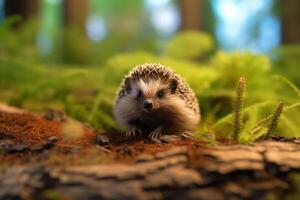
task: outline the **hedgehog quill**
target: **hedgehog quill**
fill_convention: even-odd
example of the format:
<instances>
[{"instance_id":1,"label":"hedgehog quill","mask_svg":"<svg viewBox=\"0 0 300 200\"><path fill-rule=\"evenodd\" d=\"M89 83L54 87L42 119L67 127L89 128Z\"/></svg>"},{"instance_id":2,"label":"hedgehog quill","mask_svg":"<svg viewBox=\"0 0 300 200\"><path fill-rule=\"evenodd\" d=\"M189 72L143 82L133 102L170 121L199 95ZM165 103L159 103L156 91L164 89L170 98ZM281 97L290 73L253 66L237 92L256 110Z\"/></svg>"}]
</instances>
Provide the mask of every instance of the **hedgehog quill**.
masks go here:
<instances>
[{"instance_id":1,"label":"hedgehog quill","mask_svg":"<svg viewBox=\"0 0 300 200\"><path fill-rule=\"evenodd\" d=\"M126 133L127 136L134 136L138 134L147 134L151 139L155 140L160 138L162 134L175 134L193 130L196 127L200 120L200 111L197 99L194 93L187 83L177 74L174 71L167 67L159 64L147 64L138 65L126 75L122 82L115 101L114 110L114 114L116 119L119 124L124 126L128 129Z\"/></svg>"}]
</instances>

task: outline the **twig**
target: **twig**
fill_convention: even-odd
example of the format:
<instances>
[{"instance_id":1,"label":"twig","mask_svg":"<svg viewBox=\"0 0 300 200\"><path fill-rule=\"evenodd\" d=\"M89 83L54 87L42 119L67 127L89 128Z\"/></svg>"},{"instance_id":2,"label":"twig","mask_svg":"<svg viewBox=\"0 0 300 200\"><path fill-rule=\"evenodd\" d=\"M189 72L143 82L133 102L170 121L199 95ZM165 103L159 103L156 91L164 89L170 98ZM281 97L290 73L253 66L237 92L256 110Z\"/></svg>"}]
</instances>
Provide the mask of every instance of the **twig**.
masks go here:
<instances>
[{"instance_id":1,"label":"twig","mask_svg":"<svg viewBox=\"0 0 300 200\"><path fill-rule=\"evenodd\" d=\"M106 148L99 145L96 145L97 148L106 152L111 153L112 151Z\"/></svg>"}]
</instances>

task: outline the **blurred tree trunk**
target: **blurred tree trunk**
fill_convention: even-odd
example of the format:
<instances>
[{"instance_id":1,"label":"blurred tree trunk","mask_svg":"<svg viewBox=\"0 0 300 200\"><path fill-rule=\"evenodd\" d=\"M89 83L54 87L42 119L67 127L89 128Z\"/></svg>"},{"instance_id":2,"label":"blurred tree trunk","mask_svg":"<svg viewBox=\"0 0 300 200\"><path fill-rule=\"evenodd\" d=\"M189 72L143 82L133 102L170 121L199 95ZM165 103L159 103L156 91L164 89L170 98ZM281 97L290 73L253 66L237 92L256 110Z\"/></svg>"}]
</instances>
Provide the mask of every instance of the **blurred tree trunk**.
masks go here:
<instances>
[{"instance_id":1,"label":"blurred tree trunk","mask_svg":"<svg viewBox=\"0 0 300 200\"><path fill-rule=\"evenodd\" d=\"M39 3L39 1L37 0L27 0L25 1L26 3L25 9L26 17L28 18L32 17L36 17L38 13Z\"/></svg>"},{"instance_id":2,"label":"blurred tree trunk","mask_svg":"<svg viewBox=\"0 0 300 200\"><path fill-rule=\"evenodd\" d=\"M84 0L64 0L64 22L66 26L77 29L83 33L85 33L85 27L88 11L88 1Z\"/></svg>"},{"instance_id":3,"label":"blurred tree trunk","mask_svg":"<svg viewBox=\"0 0 300 200\"><path fill-rule=\"evenodd\" d=\"M196 30L200 29L201 25L201 9L202 1L200 0L179 0L179 2L181 13L181 29L185 30L187 29L192 30Z\"/></svg>"},{"instance_id":4,"label":"blurred tree trunk","mask_svg":"<svg viewBox=\"0 0 300 200\"><path fill-rule=\"evenodd\" d=\"M300 1L298 0L288 0L290 1L279 0L279 4L281 8L281 12L282 32L282 43L287 44L300 43L300 11L299 13L300 5Z\"/></svg>"},{"instance_id":5,"label":"blurred tree trunk","mask_svg":"<svg viewBox=\"0 0 300 200\"><path fill-rule=\"evenodd\" d=\"M26 20L37 16L38 12L39 2L38 0L6 0L5 3L5 17L7 17L17 15L21 17L21 21L18 23L16 24L18 25Z\"/></svg>"}]
</instances>

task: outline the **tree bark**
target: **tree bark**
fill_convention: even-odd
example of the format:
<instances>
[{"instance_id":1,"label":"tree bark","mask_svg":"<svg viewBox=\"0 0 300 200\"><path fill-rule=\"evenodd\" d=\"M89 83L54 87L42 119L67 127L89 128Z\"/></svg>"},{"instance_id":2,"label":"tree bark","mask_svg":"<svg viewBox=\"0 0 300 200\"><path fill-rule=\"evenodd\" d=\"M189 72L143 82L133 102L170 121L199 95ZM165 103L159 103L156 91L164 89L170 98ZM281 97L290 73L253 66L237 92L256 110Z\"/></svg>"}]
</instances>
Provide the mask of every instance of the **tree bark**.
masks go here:
<instances>
[{"instance_id":1,"label":"tree bark","mask_svg":"<svg viewBox=\"0 0 300 200\"><path fill-rule=\"evenodd\" d=\"M5 3L5 17L8 17L17 15L21 17L21 19L19 23L17 23L17 27L18 26L26 20L37 16L38 12L39 5L39 1L37 0L6 0Z\"/></svg>"},{"instance_id":2,"label":"tree bark","mask_svg":"<svg viewBox=\"0 0 300 200\"><path fill-rule=\"evenodd\" d=\"M201 1L199 0L180 0L179 3L181 11L181 29L186 30L199 30L201 26Z\"/></svg>"},{"instance_id":3,"label":"tree bark","mask_svg":"<svg viewBox=\"0 0 300 200\"><path fill-rule=\"evenodd\" d=\"M84 0L65 0L64 3L64 22L66 26L77 29L83 33L85 33L85 27L88 11L88 1Z\"/></svg>"},{"instance_id":4,"label":"tree bark","mask_svg":"<svg viewBox=\"0 0 300 200\"><path fill-rule=\"evenodd\" d=\"M0 199L12 198L29 199L47 199L47 195L51 194L61 198L72 199L215 199L265 199L270 192L284 199L294 185L290 178L300 170L300 149L299 140L291 142L264 141L250 145L238 145L207 147L203 147L192 150L185 147L177 147L170 150L153 155L147 154L139 156L134 164L112 164L54 167L13 167L0 171Z\"/></svg>"},{"instance_id":5,"label":"tree bark","mask_svg":"<svg viewBox=\"0 0 300 200\"><path fill-rule=\"evenodd\" d=\"M282 30L282 43L285 44L291 44L300 43L300 14L299 10L300 6L300 1L296 0L292 0L288 1L280 0L281 11L280 16L281 14Z\"/></svg>"}]
</instances>

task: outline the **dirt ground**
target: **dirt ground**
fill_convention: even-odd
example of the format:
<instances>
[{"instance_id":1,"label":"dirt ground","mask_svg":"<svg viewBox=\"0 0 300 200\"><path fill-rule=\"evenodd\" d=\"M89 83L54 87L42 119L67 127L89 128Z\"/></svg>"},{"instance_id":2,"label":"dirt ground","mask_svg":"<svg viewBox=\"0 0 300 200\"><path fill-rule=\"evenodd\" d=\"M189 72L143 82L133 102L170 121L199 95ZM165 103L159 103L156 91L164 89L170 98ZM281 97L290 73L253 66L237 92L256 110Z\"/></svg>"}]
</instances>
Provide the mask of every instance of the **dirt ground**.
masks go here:
<instances>
[{"instance_id":1,"label":"dirt ground","mask_svg":"<svg viewBox=\"0 0 300 200\"><path fill-rule=\"evenodd\" d=\"M27 112L14 113L4 112L0 112L0 146L3 150L0 155L0 162L6 165L17 164L42 164L65 165L101 163L129 163L135 161L140 154L153 154L165 151L173 147L180 146L186 146L190 148L195 148L202 144L198 141L190 138L183 138L179 140L176 138L167 139L160 144L155 143L143 135L136 137L127 138L121 133L97 133L97 131L87 127L78 122L67 117L63 113L56 111L50 111L43 116Z\"/></svg>"}]
</instances>

